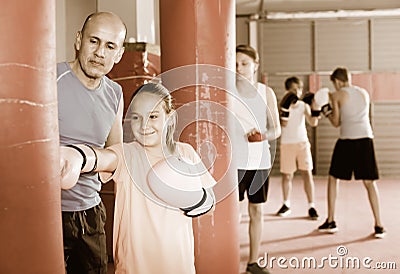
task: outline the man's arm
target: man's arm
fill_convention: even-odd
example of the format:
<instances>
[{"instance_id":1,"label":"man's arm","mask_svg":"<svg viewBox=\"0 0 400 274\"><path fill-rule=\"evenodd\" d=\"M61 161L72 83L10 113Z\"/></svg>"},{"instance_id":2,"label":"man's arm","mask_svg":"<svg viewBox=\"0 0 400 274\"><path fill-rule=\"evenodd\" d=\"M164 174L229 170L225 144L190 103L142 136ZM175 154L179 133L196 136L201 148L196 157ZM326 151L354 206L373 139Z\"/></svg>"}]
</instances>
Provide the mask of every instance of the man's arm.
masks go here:
<instances>
[{"instance_id":1,"label":"man's arm","mask_svg":"<svg viewBox=\"0 0 400 274\"><path fill-rule=\"evenodd\" d=\"M123 102L123 97L121 97L116 116L114 123L111 129L106 142L105 147L107 147L118 143L122 143L123 141L123 135L122 122L124 105Z\"/></svg>"},{"instance_id":2,"label":"man's arm","mask_svg":"<svg viewBox=\"0 0 400 274\"><path fill-rule=\"evenodd\" d=\"M116 170L118 162L118 157L116 153L109 149L101 149L82 144L76 144L78 145L60 146L60 159L61 189L71 189L77 182L81 173L94 172L113 172Z\"/></svg>"},{"instance_id":3,"label":"man's arm","mask_svg":"<svg viewBox=\"0 0 400 274\"><path fill-rule=\"evenodd\" d=\"M305 108L304 111L305 117L307 122L310 126L315 127L318 125L319 116L312 116L311 112L311 108L308 104L304 104Z\"/></svg>"},{"instance_id":4,"label":"man's arm","mask_svg":"<svg viewBox=\"0 0 400 274\"><path fill-rule=\"evenodd\" d=\"M281 127L286 127L288 122L287 120L280 119L280 123Z\"/></svg>"},{"instance_id":5,"label":"man's arm","mask_svg":"<svg viewBox=\"0 0 400 274\"><path fill-rule=\"evenodd\" d=\"M329 92L330 102L331 100L332 113L327 116L327 117L331 123L334 127L339 127L340 125L340 102L339 104L340 99L343 95L343 92L341 91L336 91L338 92L330 93Z\"/></svg>"}]
</instances>

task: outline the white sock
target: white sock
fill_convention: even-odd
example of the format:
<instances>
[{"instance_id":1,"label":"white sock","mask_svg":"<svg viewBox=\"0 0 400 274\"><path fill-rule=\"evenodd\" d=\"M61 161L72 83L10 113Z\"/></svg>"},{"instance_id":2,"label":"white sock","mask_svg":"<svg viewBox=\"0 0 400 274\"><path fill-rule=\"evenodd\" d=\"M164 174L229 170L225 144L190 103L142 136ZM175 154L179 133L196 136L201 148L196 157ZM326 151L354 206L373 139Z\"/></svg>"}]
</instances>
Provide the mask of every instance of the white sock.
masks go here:
<instances>
[{"instance_id":1,"label":"white sock","mask_svg":"<svg viewBox=\"0 0 400 274\"><path fill-rule=\"evenodd\" d=\"M286 200L282 203L285 205L289 208L290 208L291 202L290 204L290 200Z\"/></svg>"},{"instance_id":2,"label":"white sock","mask_svg":"<svg viewBox=\"0 0 400 274\"><path fill-rule=\"evenodd\" d=\"M314 208L315 206L314 202L310 202L312 203L309 203L309 208Z\"/></svg>"}]
</instances>

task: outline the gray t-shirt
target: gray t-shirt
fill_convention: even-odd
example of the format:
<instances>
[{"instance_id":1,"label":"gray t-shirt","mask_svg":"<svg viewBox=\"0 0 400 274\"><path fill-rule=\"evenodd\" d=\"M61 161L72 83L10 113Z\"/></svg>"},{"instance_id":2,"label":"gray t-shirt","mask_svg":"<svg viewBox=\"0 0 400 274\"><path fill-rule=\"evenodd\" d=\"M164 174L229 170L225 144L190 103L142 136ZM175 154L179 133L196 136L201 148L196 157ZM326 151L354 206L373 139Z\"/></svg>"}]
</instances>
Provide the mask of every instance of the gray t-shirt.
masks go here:
<instances>
[{"instance_id":1,"label":"gray t-shirt","mask_svg":"<svg viewBox=\"0 0 400 274\"><path fill-rule=\"evenodd\" d=\"M106 77L103 77L100 86L94 90L87 89L75 75L67 62L57 64L58 113L60 141L61 145L72 144L86 144L97 147L103 148L115 119L118 108L122 95L122 90L121 86ZM79 211L91 208L99 204L101 200L99 193L101 186L97 173L82 174L79 179L77 184L72 188L61 192L62 206L62 211Z\"/></svg>"}]
</instances>

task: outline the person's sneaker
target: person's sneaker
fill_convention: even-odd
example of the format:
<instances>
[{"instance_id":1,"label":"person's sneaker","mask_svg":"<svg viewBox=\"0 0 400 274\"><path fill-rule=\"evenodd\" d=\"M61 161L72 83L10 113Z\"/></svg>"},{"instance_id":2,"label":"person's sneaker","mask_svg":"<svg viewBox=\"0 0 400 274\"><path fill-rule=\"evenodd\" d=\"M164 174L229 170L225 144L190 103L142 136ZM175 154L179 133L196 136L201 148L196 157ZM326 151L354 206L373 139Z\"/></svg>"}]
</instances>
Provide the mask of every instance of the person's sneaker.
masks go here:
<instances>
[{"instance_id":1,"label":"person's sneaker","mask_svg":"<svg viewBox=\"0 0 400 274\"><path fill-rule=\"evenodd\" d=\"M284 204L283 204L281 208L279 210L276 215L283 217L288 216L291 212L290 208L288 207Z\"/></svg>"},{"instance_id":2,"label":"person's sneaker","mask_svg":"<svg viewBox=\"0 0 400 274\"><path fill-rule=\"evenodd\" d=\"M256 274L270 274L270 273L267 269L263 268L262 268L256 263L251 263L253 264L248 264L246 270L247 273Z\"/></svg>"},{"instance_id":3,"label":"person's sneaker","mask_svg":"<svg viewBox=\"0 0 400 274\"><path fill-rule=\"evenodd\" d=\"M319 231L322 232L334 233L338 231L338 229L335 222L336 221L328 222L328 219L326 219L326 221L320 226L318 228Z\"/></svg>"},{"instance_id":4,"label":"person's sneaker","mask_svg":"<svg viewBox=\"0 0 400 274\"><path fill-rule=\"evenodd\" d=\"M375 226L374 229L375 230L374 237L377 238L384 238L384 237L386 233L385 229L383 227L379 226Z\"/></svg>"},{"instance_id":5,"label":"person's sneaker","mask_svg":"<svg viewBox=\"0 0 400 274\"><path fill-rule=\"evenodd\" d=\"M318 220L319 216L317 212L314 207L311 207L308 211L309 218L312 220Z\"/></svg>"}]
</instances>

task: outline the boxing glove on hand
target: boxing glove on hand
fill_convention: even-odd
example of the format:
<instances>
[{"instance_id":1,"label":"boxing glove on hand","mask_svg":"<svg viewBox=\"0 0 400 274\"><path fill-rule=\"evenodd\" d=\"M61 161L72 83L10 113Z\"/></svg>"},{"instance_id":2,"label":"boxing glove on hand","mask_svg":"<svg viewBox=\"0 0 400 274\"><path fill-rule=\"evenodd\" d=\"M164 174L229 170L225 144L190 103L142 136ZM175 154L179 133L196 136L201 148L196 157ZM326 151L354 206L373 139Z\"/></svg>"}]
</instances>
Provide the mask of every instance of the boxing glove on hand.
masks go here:
<instances>
[{"instance_id":1,"label":"boxing glove on hand","mask_svg":"<svg viewBox=\"0 0 400 274\"><path fill-rule=\"evenodd\" d=\"M81 172L84 173L90 173L94 171L97 167L97 155L95 151L91 146L84 144L78 144L74 145L71 144L66 146L76 150L80 153L83 159L83 162L81 168Z\"/></svg>"},{"instance_id":2,"label":"boxing glove on hand","mask_svg":"<svg viewBox=\"0 0 400 274\"><path fill-rule=\"evenodd\" d=\"M314 97L317 108L320 108L322 113L327 117L328 116L332 113L332 108L329 103L329 89L327 88L322 88L316 92Z\"/></svg>"},{"instance_id":3,"label":"boxing glove on hand","mask_svg":"<svg viewBox=\"0 0 400 274\"><path fill-rule=\"evenodd\" d=\"M188 208L180 208L187 217L192 217L192 218L200 216L205 214L211 211L214 207L215 201L215 197L213 192L212 189L204 189L203 187L203 196L199 203L195 205Z\"/></svg>"},{"instance_id":4,"label":"boxing glove on hand","mask_svg":"<svg viewBox=\"0 0 400 274\"><path fill-rule=\"evenodd\" d=\"M215 204L215 200L212 189L204 189L201 182L200 175L205 171L200 170L199 165L195 165L187 162L182 158L175 156L171 156L154 165L149 172L147 176L147 181L150 189L156 197L168 206L181 210L183 214L189 217L196 217L205 214L211 210Z\"/></svg>"},{"instance_id":5,"label":"boxing glove on hand","mask_svg":"<svg viewBox=\"0 0 400 274\"><path fill-rule=\"evenodd\" d=\"M321 111L313 108L316 108L314 107L315 103L314 98L315 95L313 93L307 92L306 92L301 99L304 102L309 105L310 105L311 109L311 116L314 117L319 117Z\"/></svg>"},{"instance_id":6,"label":"boxing glove on hand","mask_svg":"<svg viewBox=\"0 0 400 274\"><path fill-rule=\"evenodd\" d=\"M81 168L83 163L83 158L79 152L75 149L69 147L61 146L60 149L60 160L61 180L60 184L62 189L69 189L73 187L77 182L79 178L81 172Z\"/></svg>"},{"instance_id":7,"label":"boxing glove on hand","mask_svg":"<svg viewBox=\"0 0 400 274\"><path fill-rule=\"evenodd\" d=\"M332 108L330 104L329 103L325 105L324 105L321 110L321 111L325 117L327 117L332 114Z\"/></svg>"},{"instance_id":8,"label":"boxing glove on hand","mask_svg":"<svg viewBox=\"0 0 400 274\"><path fill-rule=\"evenodd\" d=\"M296 103L298 100L298 99L297 95L291 92L288 92L282 99L280 103L281 119L283 120L287 120L289 116L289 109L291 105Z\"/></svg>"},{"instance_id":9,"label":"boxing glove on hand","mask_svg":"<svg viewBox=\"0 0 400 274\"><path fill-rule=\"evenodd\" d=\"M314 94L310 92L306 92L302 97L301 100L307 104L311 106L314 99Z\"/></svg>"},{"instance_id":10,"label":"boxing glove on hand","mask_svg":"<svg viewBox=\"0 0 400 274\"><path fill-rule=\"evenodd\" d=\"M288 92L282 99L280 105L281 109L285 110L289 110L290 106L298 101L298 99L297 95L291 92Z\"/></svg>"},{"instance_id":11,"label":"boxing glove on hand","mask_svg":"<svg viewBox=\"0 0 400 274\"><path fill-rule=\"evenodd\" d=\"M259 131L255 130L253 130L253 131L247 134L248 143L249 142L259 142L263 141L263 137L261 133Z\"/></svg>"}]
</instances>

